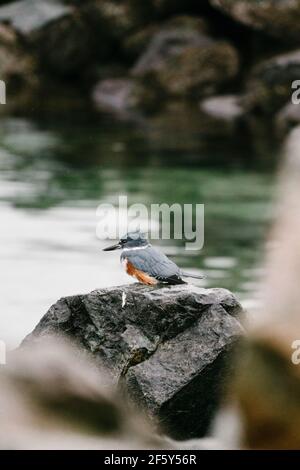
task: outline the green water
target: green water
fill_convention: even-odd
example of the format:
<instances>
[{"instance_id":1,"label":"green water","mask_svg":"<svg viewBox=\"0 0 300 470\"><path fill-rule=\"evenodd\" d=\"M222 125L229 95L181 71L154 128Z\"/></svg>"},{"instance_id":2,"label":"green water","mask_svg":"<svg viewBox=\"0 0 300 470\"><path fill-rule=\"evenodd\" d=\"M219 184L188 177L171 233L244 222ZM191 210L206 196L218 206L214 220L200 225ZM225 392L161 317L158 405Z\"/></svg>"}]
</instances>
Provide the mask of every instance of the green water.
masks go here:
<instances>
[{"instance_id":1,"label":"green water","mask_svg":"<svg viewBox=\"0 0 300 470\"><path fill-rule=\"evenodd\" d=\"M117 203L119 194L128 195L128 203L142 203L149 207L153 203L205 204L205 243L201 252L186 252L183 241L175 240L157 242L169 256L183 268L206 274L208 278L200 284L209 287L225 287L232 290L245 302L255 299L259 279L262 273L260 268L263 242L272 218L272 200L274 189L276 155L271 155L270 145L263 140L253 143L252 137L244 133L212 129L202 122L188 121L182 116L175 116L171 119L133 120L129 122L105 116L77 118L66 116L58 120L46 119L2 118L0 132L0 207L2 216L0 234L0 255L2 267L0 275L1 303L0 336L13 345L29 332L49 306L61 296L84 292L99 287L123 283L129 280L117 261L118 254L109 255L99 250L106 244L96 238L96 207L103 202Z\"/></svg>"}]
</instances>

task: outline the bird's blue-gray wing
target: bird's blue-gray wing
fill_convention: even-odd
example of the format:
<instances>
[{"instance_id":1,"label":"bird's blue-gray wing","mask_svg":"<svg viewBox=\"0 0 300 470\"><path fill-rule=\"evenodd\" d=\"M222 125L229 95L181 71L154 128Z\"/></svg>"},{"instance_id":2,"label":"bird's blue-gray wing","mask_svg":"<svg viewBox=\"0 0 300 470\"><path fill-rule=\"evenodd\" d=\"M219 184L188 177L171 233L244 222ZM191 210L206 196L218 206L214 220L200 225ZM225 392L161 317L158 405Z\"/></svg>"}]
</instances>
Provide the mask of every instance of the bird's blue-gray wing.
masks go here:
<instances>
[{"instance_id":1,"label":"bird's blue-gray wing","mask_svg":"<svg viewBox=\"0 0 300 470\"><path fill-rule=\"evenodd\" d=\"M126 258L135 268L143 272L144 272L158 280L164 281L180 279L180 270L178 266L166 256L161 252L152 247L148 247L140 250L129 250L122 253L122 259Z\"/></svg>"}]
</instances>

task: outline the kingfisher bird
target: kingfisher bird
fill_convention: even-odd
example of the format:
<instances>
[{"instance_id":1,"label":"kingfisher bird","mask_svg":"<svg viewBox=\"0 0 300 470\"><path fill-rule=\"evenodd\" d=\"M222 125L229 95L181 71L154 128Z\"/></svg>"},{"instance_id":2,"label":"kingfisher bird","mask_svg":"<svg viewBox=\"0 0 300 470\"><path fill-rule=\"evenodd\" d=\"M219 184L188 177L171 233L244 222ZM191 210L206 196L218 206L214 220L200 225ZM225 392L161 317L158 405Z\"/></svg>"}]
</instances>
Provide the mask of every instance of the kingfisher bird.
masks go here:
<instances>
[{"instance_id":1,"label":"kingfisher bird","mask_svg":"<svg viewBox=\"0 0 300 470\"><path fill-rule=\"evenodd\" d=\"M158 283L163 283L171 285L182 284L187 284L181 277L187 277L199 279L203 279L203 276L188 273L183 271L163 253L151 245L144 234L139 231L134 232L130 232L123 236L118 243L103 249L103 251L109 251L122 249L122 253L120 258L128 275L135 277L139 282L148 285L154 285Z\"/></svg>"}]
</instances>

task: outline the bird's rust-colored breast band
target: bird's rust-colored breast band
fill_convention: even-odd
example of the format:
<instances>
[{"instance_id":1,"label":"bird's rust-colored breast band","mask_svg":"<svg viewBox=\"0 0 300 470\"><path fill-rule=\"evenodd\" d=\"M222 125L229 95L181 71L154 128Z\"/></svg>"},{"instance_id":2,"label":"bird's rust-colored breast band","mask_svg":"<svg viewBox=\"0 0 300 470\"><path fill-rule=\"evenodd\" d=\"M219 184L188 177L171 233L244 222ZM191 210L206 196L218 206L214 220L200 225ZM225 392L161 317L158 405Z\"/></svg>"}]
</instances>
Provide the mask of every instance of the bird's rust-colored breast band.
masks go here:
<instances>
[{"instance_id":1,"label":"bird's rust-colored breast band","mask_svg":"<svg viewBox=\"0 0 300 470\"><path fill-rule=\"evenodd\" d=\"M126 261L126 271L129 275L133 276L140 282L147 285L153 285L157 284L158 281L147 274L137 269L127 260Z\"/></svg>"}]
</instances>

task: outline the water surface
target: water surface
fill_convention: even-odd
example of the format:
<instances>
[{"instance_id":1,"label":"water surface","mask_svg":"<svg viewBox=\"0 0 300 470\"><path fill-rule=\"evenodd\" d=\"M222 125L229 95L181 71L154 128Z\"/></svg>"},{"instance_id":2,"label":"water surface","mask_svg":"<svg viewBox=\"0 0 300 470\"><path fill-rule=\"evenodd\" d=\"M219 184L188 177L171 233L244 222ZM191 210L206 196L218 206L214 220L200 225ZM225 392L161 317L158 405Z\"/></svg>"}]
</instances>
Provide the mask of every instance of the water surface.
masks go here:
<instances>
[{"instance_id":1,"label":"water surface","mask_svg":"<svg viewBox=\"0 0 300 470\"><path fill-rule=\"evenodd\" d=\"M245 304L255 301L261 269L262 244L271 220L275 156L270 154L270 146L263 140L257 144L249 134L213 129L205 122L174 115L170 118L125 121L106 116L75 118L67 115L58 120L50 119L1 118L0 141L0 202L1 214L0 247L1 270L0 274L1 298L0 337L14 347L35 325L51 304L62 296L83 293L99 287L127 283L130 279L122 270L118 261L119 253L104 253L100 250L106 243L96 238L96 207L103 202L117 203L119 194L127 195L129 204L139 202L150 207L150 203L205 203L205 244L201 252L186 252L183 241L157 242L172 259L185 269L198 273L206 272L207 278L199 285L225 287L234 291Z\"/></svg>"}]
</instances>

